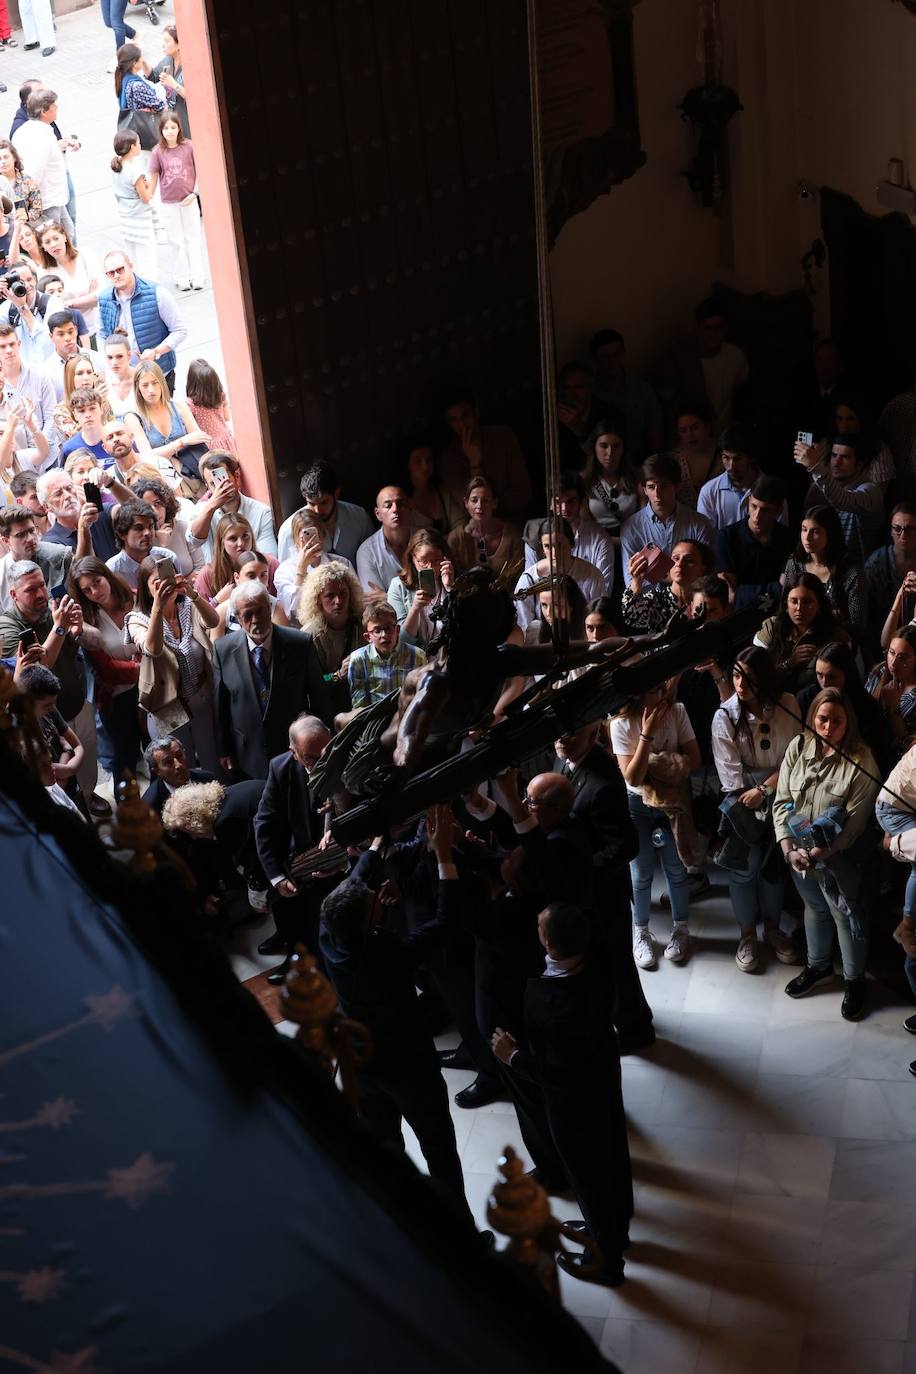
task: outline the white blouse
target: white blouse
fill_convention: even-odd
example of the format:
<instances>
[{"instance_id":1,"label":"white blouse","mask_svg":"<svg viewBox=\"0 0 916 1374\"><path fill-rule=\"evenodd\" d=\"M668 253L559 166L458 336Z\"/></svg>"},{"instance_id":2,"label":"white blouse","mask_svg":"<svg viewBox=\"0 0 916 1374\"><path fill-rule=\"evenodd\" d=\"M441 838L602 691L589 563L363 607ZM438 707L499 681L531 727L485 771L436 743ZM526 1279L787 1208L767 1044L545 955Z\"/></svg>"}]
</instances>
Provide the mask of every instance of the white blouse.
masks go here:
<instances>
[{"instance_id":1,"label":"white blouse","mask_svg":"<svg viewBox=\"0 0 916 1374\"><path fill-rule=\"evenodd\" d=\"M778 770L790 741L803 731L798 719L800 714L796 697L784 692L775 708L758 717L749 712L744 716L750 731L737 732L740 709L739 698L734 693L716 712L712 720L711 733L713 757L723 792L729 793L746 790Z\"/></svg>"}]
</instances>

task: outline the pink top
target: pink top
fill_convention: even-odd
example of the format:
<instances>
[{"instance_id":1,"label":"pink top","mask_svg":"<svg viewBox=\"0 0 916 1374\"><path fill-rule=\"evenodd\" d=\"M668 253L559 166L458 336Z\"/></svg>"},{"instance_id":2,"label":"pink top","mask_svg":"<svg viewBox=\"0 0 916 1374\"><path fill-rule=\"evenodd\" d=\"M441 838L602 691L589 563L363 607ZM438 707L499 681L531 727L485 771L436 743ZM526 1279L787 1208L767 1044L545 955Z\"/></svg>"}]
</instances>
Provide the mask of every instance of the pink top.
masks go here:
<instances>
[{"instance_id":1,"label":"pink top","mask_svg":"<svg viewBox=\"0 0 916 1374\"><path fill-rule=\"evenodd\" d=\"M233 432L218 409L199 406L188 400L189 407L198 427L210 436L212 441L211 448L221 448L233 453L237 450Z\"/></svg>"},{"instance_id":2,"label":"pink top","mask_svg":"<svg viewBox=\"0 0 916 1374\"><path fill-rule=\"evenodd\" d=\"M196 182L196 168L192 144L187 139L173 149L164 148L157 144L150 155L149 171L158 175L161 199L165 203L180 203L193 193Z\"/></svg>"},{"instance_id":3,"label":"pink top","mask_svg":"<svg viewBox=\"0 0 916 1374\"><path fill-rule=\"evenodd\" d=\"M218 588L214 588L212 580L212 565L207 562L196 575L194 582L195 588L199 595L214 604ZM270 555L262 555L268 566L268 591L274 596L276 592L274 581L274 575L280 561Z\"/></svg>"}]
</instances>

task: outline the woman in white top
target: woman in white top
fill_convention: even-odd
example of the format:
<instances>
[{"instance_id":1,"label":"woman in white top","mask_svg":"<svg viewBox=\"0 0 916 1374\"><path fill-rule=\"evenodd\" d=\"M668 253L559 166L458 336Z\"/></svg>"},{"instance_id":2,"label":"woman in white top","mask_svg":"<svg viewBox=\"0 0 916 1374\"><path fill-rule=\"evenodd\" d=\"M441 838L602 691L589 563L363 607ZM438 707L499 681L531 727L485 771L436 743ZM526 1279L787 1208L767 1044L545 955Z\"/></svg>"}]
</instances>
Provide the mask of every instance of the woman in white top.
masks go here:
<instances>
[{"instance_id":1,"label":"woman in white top","mask_svg":"<svg viewBox=\"0 0 916 1374\"><path fill-rule=\"evenodd\" d=\"M114 156L111 162L113 190L118 209L122 239L138 275L145 280L156 281L159 276L152 201L154 192L147 179L139 136L131 130L117 132L113 141Z\"/></svg>"},{"instance_id":2,"label":"woman in white top","mask_svg":"<svg viewBox=\"0 0 916 1374\"><path fill-rule=\"evenodd\" d=\"M652 882L657 852L666 879L672 914L672 932L664 956L674 962L683 962L689 950L688 910L689 890L687 870L680 858L668 814L663 810L647 804L641 791L649 776L654 754L680 754L684 757L686 774L701 767L701 753L684 705L671 699L668 683L644 695L629 710L611 721L611 743L627 788L629 808L639 839L639 851L630 864L633 889L634 958L639 968L654 968L656 956L649 924Z\"/></svg>"},{"instance_id":3,"label":"woman in white top","mask_svg":"<svg viewBox=\"0 0 916 1374\"><path fill-rule=\"evenodd\" d=\"M292 537L296 553L281 561L275 570L273 579L279 603L286 618L283 622L298 628L298 606L302 590L309 574L313 569L333 561L353 568L349 560L329 549L326 533L307 510L300 510L293 515L291 525Z\"/></svg>"},{"instance_id":4,"label":"woman in white top","mask_svg":"<svg viewBox=\"0 0 916 1374\"><path fill-rule=\"evenodd\" d=\"M121 418L134 408L133 378L135 369L130 364L130 345L126 335L115 333L107 338L104 348L107 371L107 397L114 415Z\"/></svg>"},{"instance_id":5,"label":"woman in white top","mask_svg":"<svg viewBox=\"0 0 916 1374\"><path fill-rule=\"evenodd\" d=\"M744 809L736 813L737 827L728 824L728 834L736 834L739 844L724 844L719 857L725 859L731 903L741 931L735 959L741 971L754 972L759 962L757 923L763 920L765 940L781 963L794 964L800 959L790 938L780 928L784 886L782 865L779 861L770 808L785 751L792 738L800 732L798 704L793 696L781 692L775 665L767 650L753 645L739 653L732 672L734 693L714 714L711 730L712 750L721 788L730 804ZM765 826L757 838L749 838L749 831L759 830L757 819Z\"/></svg>"},{"instance_id":6,"label":"woman in white top","mask_svg":"<svg viewBox=\"0 0 916 1374\"><path fill-rule=\"evenodd\" d=\"M129 484L138 498L151 506L156 516L156 527L153 543L158 547L168 549L172 554L177 572L188 577L199 572L205 563L205 546L188 534L187 522L181 518L178 498L164 479L156 479L143 474Z\"/></svg>"},{"instance_id":7,"label":"woman in white top","mask_svg":"<svg viewBox=\"0 0 916 1374\"><path fill-rule=\"evenodd\" d=\"M96 336L100 326L98 298L103 279L95 259L87 250L74 247L66 231L53 220L36 227L36 236L41 258L42 271L53 272L61 277L64 283L62 302L63 308L72 308L83 313L90 336Z\"/></svg>"},{"instance_id":8,"label":"woman in white top","mask_svg":"<svg viewBox=\"0 0 916 1374\"><path fill-rule=\"evenodd\" d=\"M420 529L412 535L406 550L402 570L390 583L387 598L395 610L401 630L401 636L406 642L424 650L437 633L437 622L430 618L430 611L441 603L443 592L451 589L454 579L454 569L451 560L451 551L443 536L434 530ZM433 592L423 588L420 571L432 573Z\"/></svg>"},{"instance_id":9,"label":"woman in white top","mask_svg":"<svg viewBox=\"0 0 916 1374\"><path fill-rule=\"evenodd\" d=\"M80 604L84 619L83 642L92 663L95 680L95 699L104 729L99 735L99 755L104 765L110 769L115 787L122 781L124 770L134 771L142 752L138 715L138 692L139 654L128 642L125 631L126 619L134 604L134 593L128 583L98 558L90 556L74 561L71 567L68 582L70 593Z\"/></svg>"}]
</instances>

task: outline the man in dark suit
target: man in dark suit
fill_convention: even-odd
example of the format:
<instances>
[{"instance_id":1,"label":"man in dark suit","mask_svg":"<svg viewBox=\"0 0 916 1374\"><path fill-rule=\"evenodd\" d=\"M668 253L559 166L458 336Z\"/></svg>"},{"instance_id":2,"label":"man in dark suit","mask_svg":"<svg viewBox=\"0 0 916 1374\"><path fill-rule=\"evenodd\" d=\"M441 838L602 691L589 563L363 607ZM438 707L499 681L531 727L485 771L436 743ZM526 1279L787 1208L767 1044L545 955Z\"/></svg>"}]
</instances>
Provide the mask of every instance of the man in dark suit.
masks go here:
<instances>
[{"instance_id":1,"label":"man in dark suit","mask_svg":"<svg viewBox=\"0 0 916 1374\"><path fill-rule=\"evenodd\" d=\"M289 873L289 859L314 847L322 839L323 825L310 796L307 777L319 760L332 735L324 723L315 716L304 714L297 717L289 727L289 750L270 760L267 778L254 820L254 833L259 859L274 893L273 912L277 930L257 947L261 955L284 954L284 962L268 975L269 983L283 982L291 953L298 941L303 940L318 957L317 925L320 902L329 889L326 880L315 880L306 884L294 880Z\"/></svg>"},{"instance_id":2,"label":"man in dark suit","mask_svg":"<svg viewBox=\"0 0 916 1374\"><path fill-rule=\"evenodd\" d=\"M586 1274L586 1255L560 1255L557 1260L568 1273L616 1288L624 1279L623 1257L633 1205L632 1179L621 1088L620 1065L607 1017L603 969L595 966L590 946L591 916L581 908L557 901L538 915L538 934L547 962L540 976L529 979L525 991L523 1032L517 1037L496 1026L491 1041L493 1051L513 1078L528 1083L536 1093L541 1114L583 1213L584 1221L578 1228L591 1234L603 1253L604 1269L597 1275Z\"/></svg>"},{"instance_id":3,"label":"man in dark suit","mask_svg":"<svg viewBox=\"0 0 916 1374\"><path fill-rule=\"evenodd\" d=\"M612 972L614 1021L618 1032L621 1053L629 1053L655 1043L651 1008L646 1000L632 954L629 863L638 850L638 839L629 813L625 784L615 759L597 744L598 721L555 742L556 757L552 771L568 778L575 792L570 817L587 828L598 901L595 905L597 928L606 950Z\"/></svg>"},{"instance_id":4,"label":"man in dark suit","mask_svg":"<svg viewBox=\"0 0 916 1374\"><path fill-rule=\"evenodd\" d=\"M153 739L144 752L144 758L150 771L151 783L144 793L141 800L160 816L165 803L172 792L190 782L201 783L215 781L214 775L205 769L189 768L186 753L180 741L172 737Z\"/></svg>"},{"instance_id":5,"label":"man in dark suit","mask_svg":"<svg viewBox=\"0 0 916 1374\"><path fill-rule=\"evenodd\" d=\"M433 807L427 814L427 828L438 866L437 910L434 919L404 936L376 924L376 894L383 875L378 850L371 849L359 859L352 876L343 881L322 903L320 939L325 965L345 1014L368 1027L374 1049L367 1063L358 1070L360 1117L379 1140L403 1152L402 1117L416 1133L432 1178L451 1195L462 1212L470 1219L447 1092L433 1041L420 1013L415 983L416 968L445 934L459 896L458 874L452 860L451 834L454 821L449 807Z\"/></svg>"},{"instance_id":6,"label":"man in dark suit","mask_svg":"<svg viewBox=\"0 0 916 1374\"><path fill-rule=\"evenodd\" d=\"M229 601L242 629L228 634L216 642L214 657L214 686L221 765L233 780L267 778L270 759L286 750L289 724L308 703L309 643L301 632L272 624L270 599L265 587L256 581L237 584Z\"/></svg>"}]
</instances>

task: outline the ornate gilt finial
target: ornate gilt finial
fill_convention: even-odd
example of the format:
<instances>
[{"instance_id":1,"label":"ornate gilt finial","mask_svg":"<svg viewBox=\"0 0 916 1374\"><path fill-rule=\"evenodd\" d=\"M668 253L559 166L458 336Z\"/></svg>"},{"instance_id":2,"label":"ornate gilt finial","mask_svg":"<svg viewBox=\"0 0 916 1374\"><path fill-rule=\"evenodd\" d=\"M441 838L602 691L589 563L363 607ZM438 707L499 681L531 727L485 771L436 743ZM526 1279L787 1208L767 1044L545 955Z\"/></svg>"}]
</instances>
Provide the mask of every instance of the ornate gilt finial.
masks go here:
<instances>
[{"instance_id":1,"label":"ornate gilt finial","mask_svg":"<svg viewBox=\"0 0 916 1374\"><path fill-rule=\"evenodd\" d=\"M487 1205L487 1219L494 1230L510 1238L505 1254L525 1270L538 1284L559 1301L560 1293L556 1257L558 1252L569 1254L562 1242L564 1238L584 1246L590 1260L578 1276L587 1280L600 1275L604 1262L601 1251L590 1234L576 1232L553 1217L546 1191L536 1178L526 1172L514 1149L508 1145L497 1165L503 1179L494 1186Z\"/></svg>"},{"instance_id":2,"label":"ornate gilt finial","mask_svg":"<svg viewBox=\"0 0 916 1374\"><path fill-rule=\"evenodd\" d=\"M371 1038L366 1027L343 1016L338 1007L337 994L329 981L319 969L316 960L302 945L298 945L290 961L290 968L280 995L280 1006L285 1017L300 1026L296 1039L316 1057L321 1066L332 1078L340 1071L343 1094L355 1112L358 1105L356 1070L371 1056Z\"/></svg>"},{"instance_id":3,"label":"ornate gilt finial","mask_svg":"<svg viewBox=\"0 0 916 1374\"><path fill-rule=\"evenodd\" d=\"M134 851L129 867L137 874L152 873L156 867L154 852L162 846L163 827L159 818L152 809L141 800L138 785L133 774L125 770L122 794L110 824L110 834L116 848Z\"/></svg>"}]
</instances>

